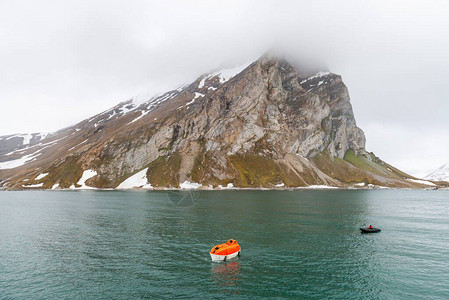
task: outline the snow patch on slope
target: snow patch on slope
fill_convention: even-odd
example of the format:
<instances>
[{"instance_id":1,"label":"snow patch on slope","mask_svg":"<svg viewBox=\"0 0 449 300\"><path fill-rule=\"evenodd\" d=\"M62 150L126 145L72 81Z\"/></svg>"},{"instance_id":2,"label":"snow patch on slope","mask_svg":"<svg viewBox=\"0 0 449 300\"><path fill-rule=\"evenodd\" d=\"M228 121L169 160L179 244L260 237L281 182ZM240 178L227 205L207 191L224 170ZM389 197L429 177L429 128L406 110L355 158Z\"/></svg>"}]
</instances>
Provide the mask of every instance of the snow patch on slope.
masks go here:
<instances>
[{"instance_id":1,"label":"snow patch on slope","mask_svg":"<svg viewBox=\"0 0 449 300\"><path fill-rule=\"evenodd\" d=\"M28 185L23 185L23 187L29 188L33 188L42 187L44 183L38 183L40 184Z\"/></svg>"},{"instance_id":2,"label":"snow patch on slope","mask_svg":"<svg viewBox=\"0 0 449 300\"><path fill-rule=\"evenodd\" d=\"M200 97L204 97L204 94L203 94L196 92L195 91L195 95L193 99L184 105L187 106L188 106L194 103L195 100Z\"/></svg>"},{"instance_id":3,"label":"snow patch on slope","mask_svg":"<svg viewBox=\"0 0 449 300\"><path fill-rule=\"evenodd\" d=\"M52 133L39 133L36 135L40 137L40 140L44 140L47 136L52 135Z\"/></svg>"},{"instance_id":4,"label":"snow patch on slope","mask_svg":"<svg viewBox=\"0 0 449 300\"><path fill-rule=\"evenodd\" d=\"M119 114L125 115L131 111L137 108L135 104L132 103L132 101L127 101L129 102L125 102L119 109Z\"/></svg>"},{"instance_id":5,"label":"snow patch on slope","mask_svg":"<svg viewBox=\"0 0 449 300\"><path fill-rule=\"evenodd\" d=\"M154 187L149 183L148 183L146 175L148 168L146 168L131 176L122 182L117 188L118 189L129 189L138 188L147 189L151 189Z\"/></svg>"},{"instance_id":6,"label":"snow patch on slope","mask_svg":"<svg viewBox=\"0 0 449 300\"><path fill-rule=\"evenodd\" d=\"M218 188L223 189L233 189L234 187L233 183L228 183L226 187L221 186L223 185L218 185Z\"/></svg>"},{"instance_id":7,"label":"snow patch on slope","mask_svg":"<svg viewBox=\"0 0 449 300\"><path fill-rule=\"evenodd\" d=\"M193 182L187 181L182 182L184 183L180 183L180 188L183 189L197 189L202 186L201 184Z\"/></svg>"},{"instance_id":8,"label":"snow patch on slope","mask_svg":"<svg viewBox=\"0 0 449 300\"><path fill-rule=\"evenodd\" d=\"M326 76L332 73L328 72L323 72L321 71L317 73L316 74L301 81L300 84L302 84L310 80L317 78ZM321 81L318 85L322 84L323 82Z\"/></svg>"},{"instance_id":9,"label":"snow patch on slope","mask_svg":"<svg viewBox=\"0 0 449 300\"><path fill-rule=\"evenodd\" d=\"M220 83L222 83L226 82L241 72L249 66L252 62L250 62L242 65L227 69L224 69L220 71L219 72Z\"/></svg>"},{"instance_id":10,"label":"snow patch on slope","mask_svg":"<svg viewBox=\"0 0 449 300\"><path fill-rule=\"evenodd\" d=\"M25 151L36 148L41 147L43 147L30 154L22 156L21 158L3 162L0 162L0 169L10 169L19 167L24 165L36 159L36 157L40 156L42 151L47 148L52 146L59 141L65 138L66 138L66 136L64 137L44 144L40 143L32 146L28 146L22 149L15 150L7 154L5 154L5 156L15 154L21 154L23 155Z\"/></svg>"},{"instance_id":11,"label":"snow patch on slope","mask_svg":"<svg viewBox=\"0 0 449 300\"><path fill-rule=\"evenodd\" d=\"M17 134L10 136L9 136L3 140L9 140L15 138L21 138L23 139L21 147L22 146L29 145L32 139L42 140L46 138L48 136L52 134L50 133L34 133L30 134L28 133L26 134Z\"/></svg>"},{"instance_id":12,"label":"snow patch on slope","mask_svg":"<svg viewBox=\"0 0 449 300\"><path fill-rule=\"evenodd\" d=\"M228 81L240 73L249 66L252 62L252 61L230 68L223 69L209 74L208 74L203 78L198 87L198 88L202 88L203 87L206 80L214 77L218 76L220 84L222 84Z\"/></svg>"},{"instance_id":13,"label":"snow patch on slope","mask_svg":"<svg viewBox=\"0 0 449 300\"><path fill-rule=\"evenodd\" d=\"M420 184L428 185L433 186L437 186L433 183L428 181L422 180L410 179L406 179L409 181Z\"/></svg>"},{"instance_id":14,"label":"snow patch on slope","mask_svg":"<svg viewBox=\"0 0 449 300\"><path fill-rule=\"evenodd\" d=\"M182 90L182 88L176 90L168 92L162 94L154 95L150 96L148 93L146 94L139 95L134 97L129 101L128 108L127 112L131 111L141 106L146 105L146 110L151 109L155 107L155 106L171 99L178 95Z\"/></svg>"},{"instance_id":15,"label":"snow patch on slope","mask_svg":"<svg viewBox=\"0 0 449 300\"><path fill-rule=\"evenodd\" d=\"M199 89L203 88L205 84L205 79L206 81L207 77L204 77L200 82L198 86Z\"/></svg>"},{"instance_id":16,"label":"snow patch on slope","mask_svg":"<svg viewBox=\"0 0 449 300\"><path fill-rule=\"evenodd\" d=\"M152 111L141 111L141 115L137 117L133 120L126 125L128 125L137 121Z\"/></svg>"},{"instance_id":17,"label":"snow patch on slope","mask_svg":"<svg viewBox=\"0 0 449 300\"><path fill-rule=\"evenodd\" d=\"M174 91L168 92L158 96L150 97L146 94L139 96L137 96L128 101L121 104L118 109L119 113L117 114L125 115L130 112L134 111L141 108L141 115L137 117L133 120L126 125L128 125L135 122L143 117L149 113L161 104L179 95L180 91L175 89Z\"/></svg>"},{"instance_id":18,"label":"snow patch on slope","mask_svg":"<svg viewBox=\"0 0 449 300\"><path fill-rule=\"evenodd\" d=\"M34 154L41 151L46 148L53 145L59 141L67 137L68 136L65 136L61 138L50 142L44 143L39 143L32 146L26 146L28 147L18 149L4 155L6 156L14 154L22 154L26 151L30 149L39 148L37 147L42 147L41 149L37 150Z\"/></svg>"},{"instance_id":19,"label":"snow patch on slope","mask_svg":"<svg viewBox=\"0 0 449 300\"><path fill-rule=\"evenodd\" d=\"M81 178L80 179L77 183L79 185L81 185L80 189L96 189L93 187L87 186L85 183L87 180L97 175L97 172L89 169L84 171Z\"/></svg>"},{"instance_id":20,"label":"snow patch on slope","mask_svg":"<svg viewBox=\"0 0 449 300\"><path fill-rule=\"evenodd\" d=\"M304 188L309 189L338 189L338 187L329 186L325 185L311 185Z\"/></svg>"},{"instance_id":21,"label":"snow patch on slope","mask_svg":"<svg viewBox=\"0 0 449 300\"><path fill-rule=\"evenodd\" d=\"M39 180L47 176L49 173L43 173L39 175L35 178L35 180Z\"/></svg>"},{"instance_id":22,"label":"snow patch on slope","mask_svg":"<svg viewBox=\"0 0 449 300\"><path fill-rule=\"evenodd\" d=\"M23 138L23 140L22 145L26 145L29 144L31 139L32 139L33 135L31 134L17 134L12 136L11 136L5 139L6 140L8 140L14 138Z\"/></svg>"},{"instance_id":23,"label":"snow patch on slope","mask_svg":"<svg viewBox=\"0 0 449 300\"><path fill-rule=\"evenodd\" d=\"M37 152L41 151L40 150L28 155L26 155L18 159L13 160L0 163L0 169L10 169L19 167L24 165L29 162L30 162L36 158L38 156L42 154Z\"/></svg>"}]
</instances>

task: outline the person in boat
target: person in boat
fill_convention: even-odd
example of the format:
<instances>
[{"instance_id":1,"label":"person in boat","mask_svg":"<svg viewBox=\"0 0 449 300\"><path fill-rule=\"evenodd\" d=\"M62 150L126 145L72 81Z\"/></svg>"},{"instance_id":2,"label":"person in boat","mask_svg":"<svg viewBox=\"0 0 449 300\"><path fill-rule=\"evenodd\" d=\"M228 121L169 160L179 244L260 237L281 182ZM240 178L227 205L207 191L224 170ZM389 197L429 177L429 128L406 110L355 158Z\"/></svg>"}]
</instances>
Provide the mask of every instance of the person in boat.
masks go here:
<instances>
[{"instance_id":1,"label":"person in boat","mask_svg":"<svg viewBox=\"0 0 449 300\"><path fill-rule=\"evenodd\" d=\"M374 227L371 225L370 224L368 228L371 229Z\"/></svg>"}]
</instances>

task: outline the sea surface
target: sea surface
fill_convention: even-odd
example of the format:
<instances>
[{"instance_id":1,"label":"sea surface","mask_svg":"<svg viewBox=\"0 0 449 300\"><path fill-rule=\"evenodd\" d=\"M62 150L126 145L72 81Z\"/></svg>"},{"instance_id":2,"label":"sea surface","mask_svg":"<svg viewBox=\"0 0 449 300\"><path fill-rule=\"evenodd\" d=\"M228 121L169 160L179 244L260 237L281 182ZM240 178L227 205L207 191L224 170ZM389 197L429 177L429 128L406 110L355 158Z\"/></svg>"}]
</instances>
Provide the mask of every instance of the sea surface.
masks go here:
<instances>
[{"instance_id":1,"label":"sea surface","mask_svg":"<svg viewBox=\"0 0 449 300\"><path fill-rule=\"evenodd\" d=\"M229 297L251 299L267 297L309 299L449 299L449 191L373 190L302 190L298 191L227 191L195 192L41 191L0 192L0 299L101 299L180 298L213 299ZM231 238L236 239L242 247L242 257L219 263L211 262L208 252L214 246ZM371 224L382 229L381 233L361 234L359 228Z\"/></svg>"}]
</instances>

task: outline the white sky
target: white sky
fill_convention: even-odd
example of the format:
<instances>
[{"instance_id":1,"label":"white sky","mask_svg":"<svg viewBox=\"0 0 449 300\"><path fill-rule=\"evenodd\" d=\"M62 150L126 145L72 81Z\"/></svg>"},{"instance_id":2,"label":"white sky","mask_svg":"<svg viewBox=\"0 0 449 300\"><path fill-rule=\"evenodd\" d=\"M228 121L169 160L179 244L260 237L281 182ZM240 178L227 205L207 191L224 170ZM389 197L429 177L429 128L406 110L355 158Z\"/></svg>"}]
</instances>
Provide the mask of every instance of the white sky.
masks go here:
<instances>
[{"instance_id":1,"label":"white sky","mask_svg":"<svg viewBox=\"0 0 449 300\"><path fill-rule=\"evenodd\" d=\"M133 96L145 92L162 92L180 83L192 81L201 74L221 65L237 63L254 58L275 46L302 57L324 58L330 70L341 75L349 89L357 123L365 132L367 139L367 149L393 165L416 176L421 176L449 161L449 91L448 87L449 59L449 1L198 1L81 1L12 1L0 0L0 135L16 133L55 131L89 117Z\"/></svg>"}]
</instances>

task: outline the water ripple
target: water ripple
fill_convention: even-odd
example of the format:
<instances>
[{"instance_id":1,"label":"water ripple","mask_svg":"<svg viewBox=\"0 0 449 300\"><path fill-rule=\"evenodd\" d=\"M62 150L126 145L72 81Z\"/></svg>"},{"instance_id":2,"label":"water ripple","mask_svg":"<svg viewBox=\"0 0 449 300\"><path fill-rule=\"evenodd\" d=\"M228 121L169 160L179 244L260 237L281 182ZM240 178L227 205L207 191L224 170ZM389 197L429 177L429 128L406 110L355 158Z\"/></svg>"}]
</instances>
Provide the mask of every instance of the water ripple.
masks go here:
<instances>
[{"instance_id":1,"label":"water ripple","mask_svg":"<svg viewBox=\"0 0 449 300\"><path fill-rule=\"evenodd\" d=\"M449 192L439 191L311 191L278 192L227 191L223 192L204 192L193 207L180 207L171 202L164 192L5 192L0 194L0 298L40 299L44 298L91 299L196 298L221 298L228 296L251 299L271 297L276 298L404 299L419 298L445 299L449 293L449 251L449 239L446 233L448 226ZM217 263L210 261L208 252L212 246L231 238L237 239L242 247L242 256L233 260ZM360 233L358 228L370 224L382 226L382 233L365 235Z\"/></svg>"}]
</instances>

